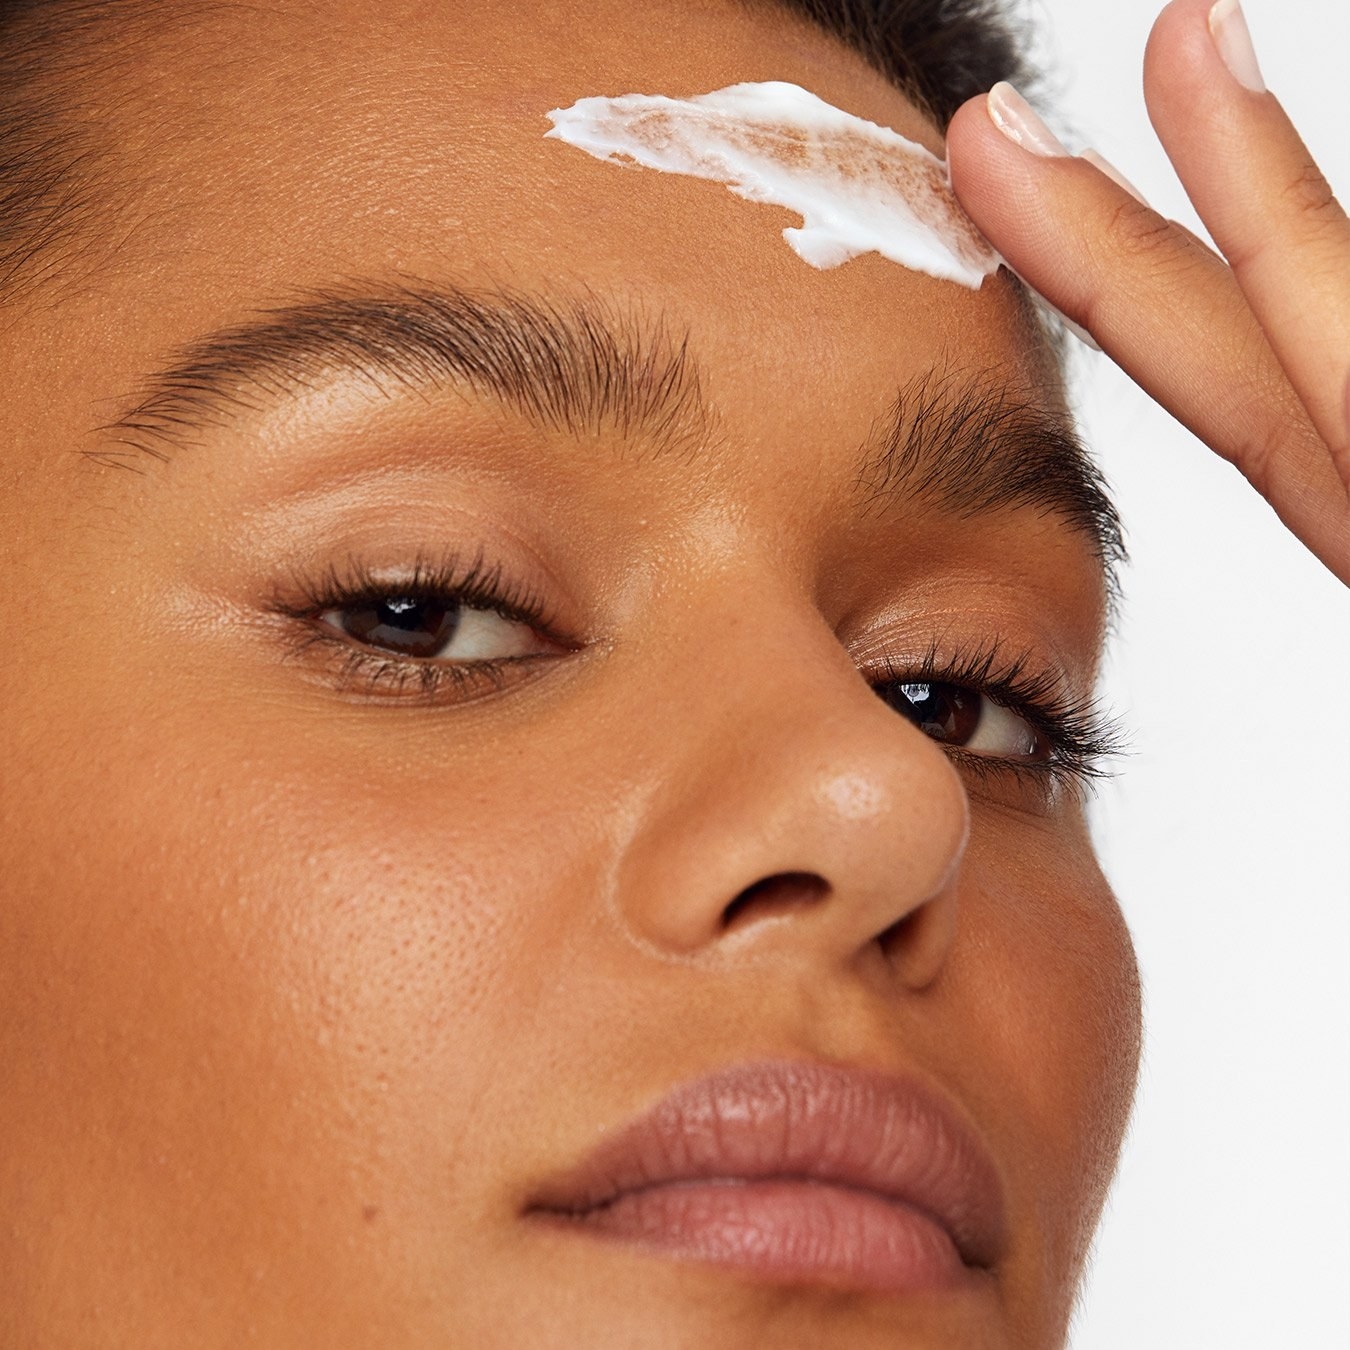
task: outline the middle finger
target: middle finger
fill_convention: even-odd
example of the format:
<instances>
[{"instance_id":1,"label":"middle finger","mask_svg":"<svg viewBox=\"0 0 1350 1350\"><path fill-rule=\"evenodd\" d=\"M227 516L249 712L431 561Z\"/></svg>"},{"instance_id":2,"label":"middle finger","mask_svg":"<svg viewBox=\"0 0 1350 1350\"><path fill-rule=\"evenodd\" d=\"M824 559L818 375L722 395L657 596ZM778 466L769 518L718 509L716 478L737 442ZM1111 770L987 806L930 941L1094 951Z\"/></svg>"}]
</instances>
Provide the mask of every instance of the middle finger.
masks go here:
<instances>
[{"instance_id":1,"label":"middle finger","mask_svg":"<svg viewBox=\"0 0 1350 1350\"><path fill-rule=\"evenodd\" d=\"M1231 0L1210 8L1210 0L1174 0L1155 24L1146 56L1145 89L1153 124L1196 209L1227 260L1266 337L1323 441L1342 456L1341 478L1350 489L1350 429L1345 395L1350 374L1350 224L1282 107L1265 91L1240 11Z\"/></svg>"}]
</instances>

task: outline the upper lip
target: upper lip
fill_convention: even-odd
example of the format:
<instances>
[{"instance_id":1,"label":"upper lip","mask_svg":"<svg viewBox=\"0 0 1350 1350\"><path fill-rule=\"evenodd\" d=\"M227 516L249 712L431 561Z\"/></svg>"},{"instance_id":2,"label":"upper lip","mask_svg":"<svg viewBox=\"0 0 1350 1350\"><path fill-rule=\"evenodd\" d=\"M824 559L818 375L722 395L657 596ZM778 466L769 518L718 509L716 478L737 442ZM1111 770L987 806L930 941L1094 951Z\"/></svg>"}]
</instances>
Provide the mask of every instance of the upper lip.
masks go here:
<instances>
[{"instance_id":1,"label":"upper lip","mask_svg":"<svg viewBox=\"0 0 1350 1350\"><path fill-rule=\"evenodd\" d=\"M997 1170L985 1149L940 1095L916 1080L824 1064L770 1061L737 1066L682 1085L596 1148L576 1167L544 1183L526 1210L581 1217L628 1193L662 1185L719 1180L799 1180L861 1189L923 1212L945 1227L966 1266L989 1269L998 1261L1005 1244L1004 1200Z\"/></svg>"}]
</instances>

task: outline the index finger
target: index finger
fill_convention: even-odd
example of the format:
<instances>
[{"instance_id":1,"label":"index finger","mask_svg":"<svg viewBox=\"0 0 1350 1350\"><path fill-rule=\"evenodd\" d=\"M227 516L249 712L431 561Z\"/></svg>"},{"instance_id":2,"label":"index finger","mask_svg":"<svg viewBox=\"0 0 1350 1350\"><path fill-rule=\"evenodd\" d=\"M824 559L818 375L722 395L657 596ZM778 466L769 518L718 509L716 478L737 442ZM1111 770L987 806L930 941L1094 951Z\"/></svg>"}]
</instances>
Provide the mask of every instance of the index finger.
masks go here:
<instances>
[{"instance_id":1,"label":"index finger","mask_svg":"<svg viewBox=\"0 0 1350 1350\"><path fill-rule=\"evenodd\" d=\"M1017 272L1068 317L1088 328L1107 353L1140 385L1209 446L1239 467L1289 528L1341 578L1350 582L1350 502L1328 449L1277 358L1230 268L1189 232L1156 213L1084 159L1071 157L1009 88L1000 85L985 98L972 99L957 113L948 130L948 154L954 188L970 216Z\"/></svg>"}]
</instances>

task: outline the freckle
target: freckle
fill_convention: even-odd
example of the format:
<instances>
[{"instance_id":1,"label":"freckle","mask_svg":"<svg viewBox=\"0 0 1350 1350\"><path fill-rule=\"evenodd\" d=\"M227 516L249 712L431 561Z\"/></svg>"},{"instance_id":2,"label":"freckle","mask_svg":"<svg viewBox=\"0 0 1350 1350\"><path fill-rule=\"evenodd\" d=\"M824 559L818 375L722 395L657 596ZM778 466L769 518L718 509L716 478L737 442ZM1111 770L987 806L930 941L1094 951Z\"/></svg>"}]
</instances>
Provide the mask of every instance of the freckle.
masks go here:
<instances>
[{"instance_id":1,"label":"freckle","mask_svg":"<svg viewBox=\"0 0 1350 1350\"><path fill-rule=\"evenodd\" d=\"M372 1205L365 1205L362 1210L363 1218L366 1223L372 1223L378 1218L380 1211L378 1206Z\"/></svg>"}]
</instances>

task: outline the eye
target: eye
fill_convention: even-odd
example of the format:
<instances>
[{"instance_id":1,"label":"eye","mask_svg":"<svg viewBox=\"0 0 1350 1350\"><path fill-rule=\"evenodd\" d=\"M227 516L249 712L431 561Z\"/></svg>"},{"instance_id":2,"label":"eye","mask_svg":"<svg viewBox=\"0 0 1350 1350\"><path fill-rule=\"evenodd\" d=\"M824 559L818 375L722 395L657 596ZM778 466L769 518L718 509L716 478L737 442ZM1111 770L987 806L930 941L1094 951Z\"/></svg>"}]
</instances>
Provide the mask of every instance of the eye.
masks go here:
<instances>
[{"instance_id":1,"label":"eye","mask_svg":"<svg viewBox=\"0 0 1350 1350\"><path fill-rule=\"evenodd\" d=\"M553 647L527 623L506 617L489 609L473 607L447 598L389 595L368 597L324 610L318 618L356 644L404 658L460 663L493 662L551 651Z\"/></svg>"},{"instance_id":2,"label":"eye","mask_svg":"<svg viewBox=\"0 0 1350 1350\"><path fill-rule=\"evenodd\" d=\"M974 754L1010 759L1043 760L1050 758L1051 747L1048 741L1021 716L975 689L950 683L912 681L889 684L879 690L883 699L932 739Z\"/></svg>"}]
</instances>

